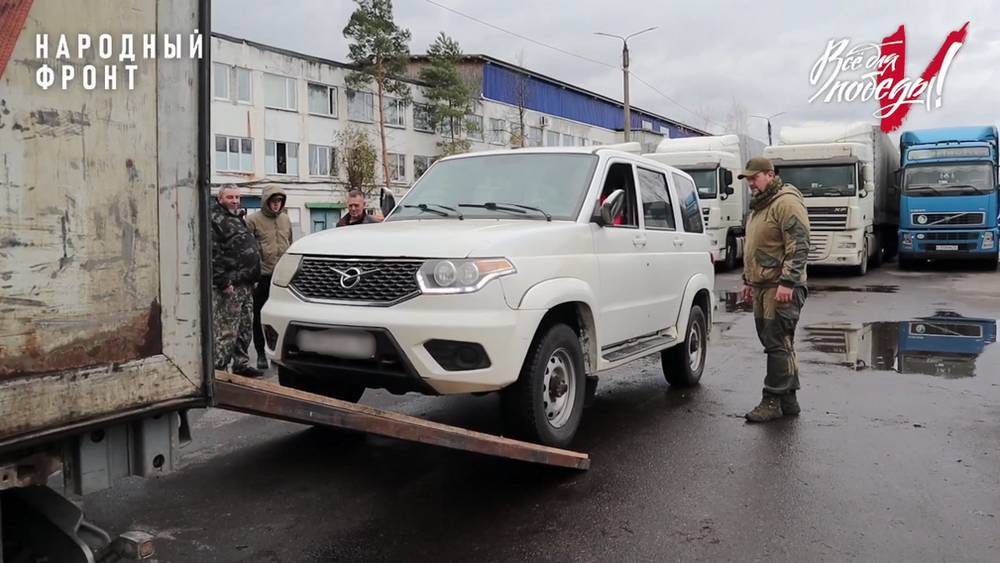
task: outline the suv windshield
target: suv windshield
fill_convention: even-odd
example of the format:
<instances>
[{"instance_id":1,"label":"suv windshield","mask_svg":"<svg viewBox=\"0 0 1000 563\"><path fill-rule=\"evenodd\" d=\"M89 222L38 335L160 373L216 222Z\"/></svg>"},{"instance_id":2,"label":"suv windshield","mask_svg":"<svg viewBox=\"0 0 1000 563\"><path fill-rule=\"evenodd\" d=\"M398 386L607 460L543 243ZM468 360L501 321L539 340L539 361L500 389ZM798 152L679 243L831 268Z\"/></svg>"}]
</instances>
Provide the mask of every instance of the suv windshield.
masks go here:
<instances>
[{"instance_id":1,"label":"suv windshield","mask_svg":"<svg viewBox=\"0 0 1000 563\"><path fill-rule=\"evenodd\" d=\"M792 166L778 166L776 172L785 182L795 186L806 197L857 196L857 188L855 175L856 167L852 164L844 164L840 165Z\"/></svg>"},{"instance_id":2,"label":"suv windshield","mask_svg":"<svg viewBox=\"0 0 1000 563\"><path fill-rule=\"evenodd\" d=\"M694 170L685 170L693 179L697 188L699 198L704 199L712 199L716 198L718 193L717 184L718 174L716 169L698 169Z\"/></svg>"},{"instance_id":3,"label":"suv windshield","mask_svg":"<svg viewBox=\"0 0 1000 563\"><path fill-rule=\"evenodd\" d=\"M907 167L904 171L903 183L905 192L909 195L955 195L985 193L995 190L992 167L989 163L969 163L965 164L942 165L935 164Z\"/></svg>"},{"instance_id":4,"label":"suv windshield","mask_svg":"<svg viewBox=\"0 0 1000 563\"><path fill-rule=\"evenodd\" d=\"M460 219L460 214L449 210L460 210L464 219L493 218L535 220L547 220L546 213L554 220L576 220L590 184L598 159L595 155L581 154L518 153L512 152L463 158L438 162L428 170L387 220L430 219Z\"/></svg>"}]
</instances>

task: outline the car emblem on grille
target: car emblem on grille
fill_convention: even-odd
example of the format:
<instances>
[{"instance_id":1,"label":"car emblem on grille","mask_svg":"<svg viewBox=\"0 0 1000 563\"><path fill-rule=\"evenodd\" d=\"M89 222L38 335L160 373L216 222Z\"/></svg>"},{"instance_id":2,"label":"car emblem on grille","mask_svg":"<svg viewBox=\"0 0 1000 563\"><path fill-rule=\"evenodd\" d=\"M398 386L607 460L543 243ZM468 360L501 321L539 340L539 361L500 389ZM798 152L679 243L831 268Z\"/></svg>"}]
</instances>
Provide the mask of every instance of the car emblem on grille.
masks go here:
<instances>
[{"instance_id":1,"label":"car emblem on grille","mask_svg":"<svg viewBox=\"0 0 1000 563\"><path fill-rule=\"evenodd\" d=\"M360 282L362 277L366 275L380 271L380 269L362 270L356 267L353 267L346 270L342 270L332 267L329 268L340 276L340 284L343 289L351 289L357 286Z\"/></svg>"}]
</instances>

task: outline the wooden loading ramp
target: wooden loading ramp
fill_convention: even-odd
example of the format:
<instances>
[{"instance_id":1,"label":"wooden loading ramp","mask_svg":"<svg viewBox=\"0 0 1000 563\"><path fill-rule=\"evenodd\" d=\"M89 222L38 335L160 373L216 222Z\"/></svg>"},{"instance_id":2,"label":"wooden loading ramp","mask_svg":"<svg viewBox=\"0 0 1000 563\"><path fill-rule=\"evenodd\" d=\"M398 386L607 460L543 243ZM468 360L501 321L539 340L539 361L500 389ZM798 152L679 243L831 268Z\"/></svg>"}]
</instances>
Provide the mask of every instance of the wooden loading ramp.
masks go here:
<instances>
[{"instance_id":1,"label":"wooden loading ramp","mask_svg":"<svg viewBox=\"0 0 1000 563\"><path fill-rule=\"evenodd\" d=\"M434 422L365 405L342 401L282 386L277 383L238 376L227 372L215 371L214 407L299 423L345 429L398 439L523 461L580 470L589 470L590 459L587 454L543 446Z\"/></svg>"}]
</instances>

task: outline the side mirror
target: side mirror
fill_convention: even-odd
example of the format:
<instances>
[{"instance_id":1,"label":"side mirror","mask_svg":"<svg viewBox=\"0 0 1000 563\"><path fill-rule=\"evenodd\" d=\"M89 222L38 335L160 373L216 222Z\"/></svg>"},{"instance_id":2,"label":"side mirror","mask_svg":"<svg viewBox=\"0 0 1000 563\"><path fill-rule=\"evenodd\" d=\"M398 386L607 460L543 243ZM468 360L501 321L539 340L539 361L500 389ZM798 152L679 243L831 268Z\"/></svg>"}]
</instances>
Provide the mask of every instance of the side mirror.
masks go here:
<instances>
[{"instance_id":1,"label":"side mirror","mask_svg":"<svg viewBox=\"0 0 1000 563\"><path fill-rule=\"evenodd\" d=\"M597 218L598 224L603 227L614 224L614 220L622 211L625 201L625 190L619 189L611 193L605 200L601 206L600 210L600 214Z\"/></svg>"},{"instance_id":2,"label":"side mirror","mask_svg":"<svg viewBox=\"0 0 1000 563\"><path fill-rule=\"evenodd\" d=\"M396 205L395 196L387 189L382 187L380 201L380 206L383 217L387 217L394 209Z\"/></svg>"},{"instance_id":3,"label":"side mirror","mask_svg":"<svg viewBox=\"0 0 1000 563\"><path fill-rule=\"evenodd\" d=\"M723 171L722 183L726 194L731 195L734 193L733 189L731 185L733 182L733 175L732 171L728 170Z\"/></svg>"}]
</instances>

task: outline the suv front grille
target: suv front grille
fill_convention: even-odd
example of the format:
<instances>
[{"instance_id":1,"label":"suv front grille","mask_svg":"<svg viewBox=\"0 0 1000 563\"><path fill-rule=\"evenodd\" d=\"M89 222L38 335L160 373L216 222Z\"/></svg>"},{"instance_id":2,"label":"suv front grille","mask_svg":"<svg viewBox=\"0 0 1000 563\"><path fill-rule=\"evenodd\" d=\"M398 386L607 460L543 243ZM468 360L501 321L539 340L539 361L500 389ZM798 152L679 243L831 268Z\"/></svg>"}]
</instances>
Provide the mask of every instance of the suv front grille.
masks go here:
<instances>
[{"instance_id":1,"label":"suv front grille","mask_svg":"<svg viewBox=\"0 0 1000 563\"><path fill-rule=\"evenodd\" d=\"M373 259L352 259L333 257L305 257L290 285L297 294L307 301L334 302L356 305L390 306L414 297L420 293L416 275L423 262L415 260Z\"/></svg>"}]
</instances>

